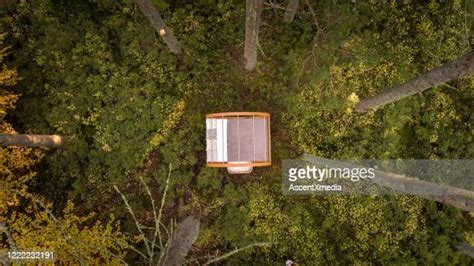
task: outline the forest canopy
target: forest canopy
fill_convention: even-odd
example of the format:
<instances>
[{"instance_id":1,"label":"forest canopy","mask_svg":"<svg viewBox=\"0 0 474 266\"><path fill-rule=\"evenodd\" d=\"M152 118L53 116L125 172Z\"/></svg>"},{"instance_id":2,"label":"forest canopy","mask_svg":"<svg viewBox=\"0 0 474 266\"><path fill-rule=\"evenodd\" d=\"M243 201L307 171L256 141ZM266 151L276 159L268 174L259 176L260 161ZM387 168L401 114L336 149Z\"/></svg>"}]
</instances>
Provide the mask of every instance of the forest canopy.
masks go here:
<instances>
[{"instance_id":1,"label":"forest canopy","mask_svg":"<svg viewBox=\"0 0 474 266\"><path fill-rule=\"evenodd\" d=\"M474 45L474 2L469 0L427 1L300 1L293 19L285 11L289 1L261 1L260 12L254 22L259 23L255 66L248 66L246 35L246 1L88 0L8 0L0 2L0 134L57 134L65 139L61 148L0 147L0 250L54 250L58 260L67 264L145 264L151 261L167 264L174 259L190 264L281 264L289 258L299 264L453 264L472 265L473 259L457 249L461 243L474 246L473 213L416 196L286 196L281 193L281 161L307 154L334 159L474 159L474 74L465 75L374 110L359 114L354 109L361 100L378 94L472 52ZM231 175L224 170L206 167L206 113L246 110L270 112L272 119L272 166L259 168L248 175ZM149 3L158 11L169 32L158 32L140 3ZM181 48L173 51L167 39L172 33ZM173 250L186 251L186 258L173 257Z\"/></svg>"}]
</instances>

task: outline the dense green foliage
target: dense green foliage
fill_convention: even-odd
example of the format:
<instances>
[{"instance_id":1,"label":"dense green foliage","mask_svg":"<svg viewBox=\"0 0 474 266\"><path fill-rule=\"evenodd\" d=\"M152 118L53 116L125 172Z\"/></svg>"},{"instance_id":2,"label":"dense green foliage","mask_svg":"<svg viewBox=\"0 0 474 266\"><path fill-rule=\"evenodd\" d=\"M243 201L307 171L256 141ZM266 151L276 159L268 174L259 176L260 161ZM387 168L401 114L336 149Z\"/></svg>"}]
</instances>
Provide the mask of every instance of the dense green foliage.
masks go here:
<instances>
[{"instance_id":1,"label":"dense green foliage","mask_svg":"<svg viewBox=\"0 0 474 266\"><path fill-rule=\"evenodd\" d=\"M54 256L66 264L73 264L78 262L94 264L117 263L126 255L126 239L120 230L117 222L112 219L104 226L100 220L90 222L95 215L91 213L84 217L75 215L73 203L69 201L61 216L55 216L51 211L52 205L39 194L30 194L28 184L36 177L35 166L44 154L42 149L38 149L12 146L14 147L0 147L0 232L2 241L0 247L2 254L1 263L7 265L5 251L25 250L32 251L53 251L48 256ZM15 104L19 97L12 89L19 79L16 70L4 64L9 55L10 46L5 45L4 40L3 28L0 29L0 133L16 134L12 125L5 119L8 112L15 108ZM110 255L113 251L115 256Z\"/></svg>"},{"instance_id":2,"label":"dense green foliage","mask_svg":"<svg viewBox=\"0 0 474 266\"><path fill-rule=\"evenodd\" d=\"M457 13L462 14L463 6L459 3L443 7L436 3L432 3L425 5L371 5L360 10L368 17L362 17L362 34L349 36L341 45L350 56L344 60L334 62L328 66L328 74L307 85L291 102L287 121L295 127L293 140L306 152L330 157L359 158L472 158L474 154L474 143L472 139L473 109L474 96L472 88L473 81L472 77L453 82L453 86L448 85L432 90L420 96L416 96L405 99L376 113L360 115L352 114L352 108L358 98L364 98L405 81L466 53L471 49L464 39L463 25L464 17L452 15Z\"/></svg>"},{"instance_id":3,"label":"dense green foliage","mask_svg":"<svg viewBox=\"0 0 474 266\"><path fill-rule=\"evenodd\" d=\"M171 188L164 211L166 220L182 217L183 213L194 213L201 217L202 224L200 236L188 259L189 263L204 262L218 254L256 242L273 242L270 246L253 248L230 257L227 262L233 264L276 264L290 258L301 264L418 264L470 264L469 258L454 249L462 241L474 241L473 221L470 213L422 199L407 196L375 197L290 197L281 195L281 159L294 158L303 153L338 159L358 159L365 158L474 159L474 75L465 77L366 114L355 114L353 108L357 101L385 90L466 53L472 49L473 4L459 0L426 2L410 1L317 1L311 8L302 0L294 22L286 25L282 20L283 11L268 4L263 12L258 66L254 73L245 73L242 62L245 1L153 1L169 27L183 44L183 56L174 56L132 2L99 0L81 1L50 0L24 1L10 0L0 4L0 23L12 52L6 59L5 69L16 68L20 79L8 91L20 95L16 109L9 110L5 119L17 132L65 135L69 140L63 149L46 152L37 167L37 177L27 179L29 190L53 202L59 216L69 199L75 202L75 213L87 217L89 212L98 212L97 220L106 223L111 213L124 223L125 236L136 234L117 193L111 188L114 183L130 198L139 220L152 226L150 205L136 176L144 176L158 199L170 163L173 167ZM230 176L225 171L205 167L205 113L245 110L271 112L274 167L257 169L249 176ZM129 251L127 261L138 265L141 259Z\"/></svg>"}]
</instances>

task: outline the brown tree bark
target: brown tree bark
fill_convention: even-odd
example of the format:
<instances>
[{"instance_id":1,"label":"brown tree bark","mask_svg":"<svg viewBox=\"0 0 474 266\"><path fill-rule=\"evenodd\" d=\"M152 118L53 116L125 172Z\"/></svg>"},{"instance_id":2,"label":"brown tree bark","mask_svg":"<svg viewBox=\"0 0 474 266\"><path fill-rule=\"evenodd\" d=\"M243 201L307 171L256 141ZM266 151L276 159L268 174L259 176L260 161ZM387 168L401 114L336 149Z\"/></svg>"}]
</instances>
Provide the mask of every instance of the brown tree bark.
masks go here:
<instances>
[{"instance_id":1,"label":"brown tree bark","mask_svg":"<svg viewBox=\"0 0 474 266\"><path fill-rule=\"evenodd\" d=\"M152 25L162 38L167 45L171 52L178 55L182 53L182 48L180 43L175 37L166 25L157 10L153 6L150 0L135 0L135 2L139 8Z\"/></svg>"},{"instance_id":2,"label":"brown tree bark","mask_svg":"<svg viewBox=\"0 0 474 266\"><path fill-rule=\"evenodd\" d=\"M170 243L168 249L167 255L163 265L183 265L185 258L189 252L191 248L193 243L197 240L200 230L200 221L193 216L188 216L182 221L178 224L176 229L173 235Z\"/></svg>"},{"instance_id":3,"label":"brown tree bark","mask_svg":"<svg viewBox=\"0 0 474 266\"><path fill-rule=\"evenodd\" d=\"M63 145L65 140L62 136L56 135L41 135L19 134L0 134L0 146L11 146L34 147L44 147L57 148Z\"/></svg>"},{"instance_id":4,"label":"brown tree bark","mask_svg":"<svg viewBox=\"0 0 474 266\"><path fill-rule=\"evenodd\" d=\"M288 23L291 23L294 19L295 15L299 5L299 0L289 0L289 2L285 11L284 18L283 20Z\"/></svg>"},{"instance_id":5,"label":"brown tree bark","mask_svg":"<svg viewBox=\"0 0 474 266\"><path fill-rule=\"evenodd\" d=\"M408 195L416 195L420 197L432 200L471 212L474 211L474 192L442 184L438 184L434 183L391 173L376 170L375 173L376 178L370 181L381 186L388 187ZM339 168L357 168L358 166L350 163L322 158L309 155L303 155L302 160L315 163L318 165L324 165L328 167Z\"/></svg>"},{"instance_id":6,"label":"brown tree bark","mask_svg":"<svg viewBox=\"0 0 474 266\"><path fill-rule=\"evenodd\" d=\"M259 32L260 20L262 9L263 0L246 0L246 20L245 39L244 58L245 64L244 68L248 71L252 71L255 69L257 61L257 56L258 36Z\"/></svg>"},{"instance_id":7,"label":"brown tree bark","mask_svg":"<svg viewBox=\"0 0 474 266\"><path fill-rule=\"evenodd\" d=\"M450 62L441 67L432 70L426 73L421 76L408 81L390 90L386 91L367 99L360 101L355 108L356 112L362 113L399 100L403 98L414 94L423 92L425 90L467 74L474 72L474 51L471 51L470 53L456 60Z\"/></svg>"}]
</instances>

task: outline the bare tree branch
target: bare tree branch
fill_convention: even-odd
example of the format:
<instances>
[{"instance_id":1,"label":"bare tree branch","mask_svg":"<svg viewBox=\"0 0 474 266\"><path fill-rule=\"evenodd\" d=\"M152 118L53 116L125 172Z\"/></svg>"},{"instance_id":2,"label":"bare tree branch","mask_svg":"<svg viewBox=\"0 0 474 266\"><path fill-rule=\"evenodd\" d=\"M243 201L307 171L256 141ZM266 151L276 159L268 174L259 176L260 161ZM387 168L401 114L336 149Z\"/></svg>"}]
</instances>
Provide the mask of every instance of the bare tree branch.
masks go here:
<instances>
[{"instance_id":1,"label":"bare tree branch","mask_svg":"<svg viewBox=\"0 0 474 266\"><path fill-rule=\"evenodd\" d=\"M310 2L308 1L310 0L306 0L306 4L308 7L313 18L313 22L315 25L318 31L318 34L321 30L321 28L318 22L316 15L312 6Z\"/></svg>"},{"instance_id":2,"label":"bare tree branch","mask_svg":"<svg viewBox=\"0 0 474 266\"><path fill-rule=\"evenodd\" d=\"M154 253L154 249L156 241L157 236L158 236L160 245L160 249L162 249L161 240L161 234L159 233L160 229L159 226L159 222L156 211L155 202L149 189L147 184L146 184L141 176L139 176L139 178L142 183L143 184L148 195L152 206L152 210L154 217L155 225L155 229L153 237L153 239L151 242L151 253L150 255L153 259Z\"/></svg>"},{"instance_id":3,"label":"bare tree branch","mask_svg":"<svg viewBox=\"0 0 474 266\"><path fill-rule=\"evenodd\" d=\"M207 265L208 265L225 259L237 253L254 247L263 246L268 246L274 244L271 242L261 242L259 243L254 243L241 248L237 248L234 250L224 254L225 255L220 256L209 261L204 264Z\"/></svg>"},{"instance_id":4,"label":"bare tree branch","mask_svg":"<svg viewBox=\"0 0 474 266\"><path fill-rule=\"evenodd\" d=\"M139 222L138 221L132 209L123 193L120 191L116 185L113 185L114 189L120 194L127 208L127 209L131 215L138 230L140 234L143 239L148 255L149 259L152 260L151 254L151 249L147 241L146 235L144 233Z\"/></svg>"},{"instance_id":5,"label":"bare tree branch","mask_svg":"<svg viewBox=\"0 0 474 266\"><path fill-rule=\"evenodd\" d=\"M169 169L167 177L163 194L161 199L161 203L160 207L159 212L156 218L158 223L161 223L162 212L163 210L166 198L167 190L168 192L170 178L172 169L172 164L169 164ZM163 248L162 240L161 237L161 233L160 235L160 247ZM158 227L159 229L159 226ZM168 234L169 236L169 233Z\"/></svg>"}]
</instances>

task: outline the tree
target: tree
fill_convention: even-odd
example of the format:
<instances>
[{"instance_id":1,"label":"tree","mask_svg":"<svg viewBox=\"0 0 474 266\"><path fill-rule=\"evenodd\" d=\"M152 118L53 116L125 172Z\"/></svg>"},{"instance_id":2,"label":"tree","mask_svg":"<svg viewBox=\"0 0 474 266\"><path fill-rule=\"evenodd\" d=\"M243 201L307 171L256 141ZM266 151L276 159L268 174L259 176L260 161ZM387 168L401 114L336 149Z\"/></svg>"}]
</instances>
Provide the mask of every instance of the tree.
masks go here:
<instances>
[{"instance_id":1,"label":"tree","mask_svg":"<svg viewBox=\"0 0 474 266\"><path fill-rule=\"evenodd\" d=\"M376 178L371 181L379 185L391 188L402 193L410 195L415 195L459 208L470 212L474 211L474 192L467 190L441 184L437 184L435 183L386 172L376 170L375 173ZM316 157L307 154L303 156L303 160L315 163L318 165L324 165L336 168L357 168L357 165L352 164L340 161Z\"/></svg>"},{"instance_id":2,"label":"tree","mask_svg":"<svg viewBox=\"0 0 474 266\"><path fill-rule=\"evenodd\" d=\"M22 191L15 191L21 199L21 203L28 206L27 211L13 211L7 216L5 221L0 221L0 236L5 235L7 239L7 245L0 244L0 251L11 250L38 250L54 252L54 258L64 264L84 265L91 264L123 264L128 245L127 239L120 230L119 223L112 217L105 225L98 221L90 223L96 213L91 213L86 216L77 216L74 212L74 205L69 200L62 216L53 215L52 203L46 203L38 196Z\"/></svg>"},{"instance_id":3,"label":"tree","mask_svg":"<svg viewBox=\"0 0 474 266\"><path fill-rule=\"evenodd\" d=\"M171 52L177 55L181 54L182 48L180 43L172 33L166 25L157 10L153 6L150 0L135 0L135 2L143 13L147 18L155 29L163 39L167 45Z\"/></svg>"},{"instance_id":4,"label":"tree","mask_svg":"<svg viewBox=\"0 0 474 266\"><path fill-rule=\"evenodd\" d=\"M257 62L257 46L259 45L258 38L260 23L262 8L263 0L246 0L246 21L245 36L244 59L245 69L248 71L252 71L255 69Z\"/></svg>"},{"instance_id":5,"label":"tree","mask_svg":"<svg viewBox=\"0 0 474 266\"><path fill-rule=\"evenodd\" d=\"M169 229L165 227L162 221L162 214L167 194L172 168L171 163L169 169L164 188L160 206L156 206L155 201L152 195L150 188L141 176L138 176L145 189L150 201L152 207L154 227L150 227L153 231L152 236L148 236L143 230L144 226L138 221L136 214L136 210L133 210L129 202L125 196L115 184L114 189L119 193L123 200L126 207L132 218L139 233L139 237L144 243L146 252L142 252L135 248L131 247L134 251L144 259L147 264L152 265L182 265L193 244L199 236L200 230L200 220L192 216L188 216L176 225L171 220L171 225ZM162 232L162 226L167 236L167 240L165 242Z\"/></svg>"},{"instance_id":6,"label":"tree","mask_svg":"<svg viewBox=\"0 0 474 266\"><path fill-rule=\"evenodd\" d=\"M11 57L20 60L22 84L16 88L22 93L21 100L14 117L27 131L17 133L53 133L65 137L67 145L62 146L62 152L47 157L42 163L49 165L43 169L57 168L65 177L60 180L44 174L41 181L59 186L73 180L73 198L89 201L79 206L105 206L92 194L113 196L110 181L125 180L124 172L137 170L155 145L165 142L177 125L186 106L179 96L195 82L187 77L188 73L176 71L176 56L165 46L158 50L154 28L146 25L148 20L131 20L128 13L116 13L110 16L104 16L102 27L87 19L79 19L82 15L66 18L60 15L61 11L48 0L25 5L24 13L33 16L38 34L29 36L32 46L25 50L16 51ZM77 40L73 42L58 42L56 35L47 33L56 32L64 39ZM58 51L61 60L50 60L53 52ZM135 3L124 5L126 9L136 6L136 12L141 13ZM83 9L76 9L75 12L89 16ZM35 69L36 62L41 62L40 70ZM117 33L114 38L111 42L111 32ZM33 10L48 10L47 14ZM62 189L56 189L54 193L61 193ZM30 59L42 57L38 61ZM129 112L134 108L138 112Z\"/></svg>"},{"instance_id":7,"label":"tree","mask_svg":"<svg viewBox=\"0 0 474 266\"><path fill-rule=\"evenodd\" d=\"M218 170L204 167L205 147L203 113L244 108L269 110L278 114L275 118L278 131L273 139L275 158L289 158L305 152L329 158L410 158L415 151L424 158L472 157L468 150L472 125L471 82L466 78L449 83L460 90L434 90L425 97L401 102L387 112L353 115L358 95L376 95L372 88L389 88L409 79L407 69L431 69L467 52L460 47L459 29L464 26L463 0L426 2L411 5L395 2L389 5L373 2L369 5L344 1L335 5L330 1L318 1L317 15L300 0L299 16L289 25L282 20L287 1L278 11L263 14L260 40L268 59L258 72L245 75L245 68L235 71L236 56L243 58L243 20L245 4L226 0L210 6L209 1L150 1L184 47L182 53L189 55L185 69L176 66L176 57L162 41L134 1L7 1L11 8L1 11L0 22L7 19L12 33L6 38L15 48L5 64L18 67L22 79L12 92L22 94L17 109L5 118L24 133L51 133L67 136L67 144L58 152L46 152L39 166L38 177L25 184L60 207L70 198L77 204L75 214L83 216L95 210L105 226L107 214L114 212L120 219L135 248L145 256L129 253L125 262L133 264L164 263L167 250L175 250L171 241L182 219L173 220L175 212L184 219L189 213L202 218L199 236L186 257L185 264L278 264L290 257L298 264L473 264L471 259L453 249L460 242L473 243L464 236L473 232L466 224L473 222L468 212L412 196L360 197L290 197L282 195L280 180L274 178L280 167L263 168L252 177L236 179ZM158 210L165 181L161 178L168 162L178 166L169 202L163 209L162 225L154 216L144 188L134 177L142 173L152 193ZM134 222L111 185L116 184L128 198L141 227L133 228ZM25 223L7 223L17 240L26 239L41 229L36 226L32 233L13 231L14 226L21 229ZM30 150L41 153L44 149L9 146L0 148L0 164L11 151ZM0 178L0 195L11 190L1 187L2 179L7 187L20 174L8 179ZM71 252L63 252L69 260L61 263L78 264ZM155 234L161 229L163 249ZM73 239L88 241L88 237L78 237L74 230ZM15 199L6 195L7 204L0 204L0 209ZM15 165L24 161L11 155ZM92 226L96 220L90 220L82 225ZM61 209L53 213L61 220ZM151 173L161 176L155 182ZM432 102L432 95L443 96ZM416 143L421 136L428 141ZM444 146L454 153L443 152Z\"/></svg>"},{"instance_id":8,"label":"tree","mask_svg":"<svg viewBox=\"0 0 474 266\"><path fill-rule=\"evenodd\" d=\"M298 8L299 4L299 0L289 0L289 2L285 11L284 18L283 20L288 23L291 23L294 19L294 17Z\"/></svg>"},{"instance_id":9,"label":"tree","mask_svg":"<svg viewBox=\"0 0 474 266\"><path fill-rule=\"evenodd\" d=\"M467 74L474 72L474 51L471 51L470 53L456 60L450 62L441 67L432 70L426 73L421 76L408 81L392 89L365 100L360 101L357 105L355 109L357 112L362 113L399 100L417 93L420 93L427 89L441 84Z\"/></svg>"},{"instance_id":10,"label":"tree","mask_svg":"<svg viewBox=\"0 0 474 266\"><path fill-rule=\"evenodd\" d=\"M251 186L247 205L248 211L248 222L245 229L250 231L252 236L256 236L260 239L277 243L253 253L247 261L241 262L232 261L228 264L245 264L249 262L256 264L277 264L290 256L296 263L303 265L310 264L316 261L325 264L389 264L394 262L398 264L448 263L469 264L470 258L458 252L455 247L459 243L464 241L466 231L470 226L464 222L469 213L452 208L441 208L432 202L406 195L375 197L330 195L319 197L307 197L303 199L281 195L281 191L272 188L281 189L281 184L265 184ZM265 261L255 262L264 257L269 258Z\"/></svg>"},{"instance_id":11,"label":"tree","mask_svg":"<svg viewBox=\"0 0 474 266\"><path fill-rule=\"evenodd\" d=\"M43 147L56 148L61 147L64 143L64 137L57 135L42 135L20 134L0 134L0 146L11 146L34 147Z\"/></svg>"},{"instance_id":12,"label":"tree","mask_svg":"<svg viewBox=\"0 0 474 266\"><path fill-rule=\"evenodd\" d=\"M32 168L42 156L41 150L22 147L0 147L0 223L4 223L9 208L18 204L20 199L17 194L12 190L26 191L26 184L34 175ZM6 34L0 34L0 50L0 133L16 134L16 132L11 124L4 120L8 110L15 108L15 104L19 96L10 91L6 89L16 84L17 80L17 73L15 69L9 68L5 64L4 59L8 53L9 46L5 46L3 40Z\"/></svg>"},{"instance_id":13,"label":"tree","mask_svg":"<svg viewBox=\"0 0 474 266\"><path fill-rule=\"evenodd\" d=\"M193 243L198 239L199 233L200 221L192 216L188 216L182 221L177 225L176 230L173 235L168 248L168 253L164 261L164 265L183 265L185 258L191 249Z\"/></svg>"},{"instance_id":14,"label":"tree","mask_svg":"<svg viewBox=\"0 0 474 266\"><path fill-rule=\"evenodd\" d=\"M5 34L1 31L2 29L0 27L0 126L1 126L7 123L4 120L5 115L6 117L7 109L13 109L16 101L17 101L18 97L17 95L10 92L7 88L15 85L18 79L16 70L8 68L5 63L5 58L8 54L10 46L4 44Z\"/></svg>"},{"instance_id":15,"label":"tree","mask_svg":"<svg viewBox=\"0 0 474 266\"><path fill-rule=\"evenodd\" d=\"M23 250L50 251L54 252L55 259L66 265L105 264L122 264L126 253L127 239L121 232L117 222L112 218L104 225L99 221L91 222L94 212L85 217L74 214L74 205L69 200L61 216L53 214L52 203L44 200L38 195L28 192L28 183L32 181L35 175L34 166L43 155L40 149L26 148L39 146L58 147L65 142L61 136L53 135L23 135L17 134L12 125L4 120L8 110L13 109L19 96L6 89L16 84L17 78L17 73L15 69L8 68L3 61L7 53L8 46L4 46L3 39L4 35L0 33L0 132L5 134L0 134L0 251L1 255L8 251ZM8 266L12 263L6 256L0 256L0 264ZM1 147L12 145L14 147Z\"/></svg>"}]
</instances>

